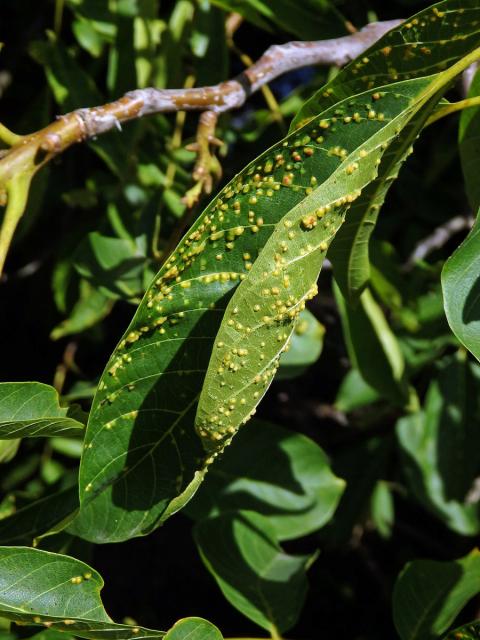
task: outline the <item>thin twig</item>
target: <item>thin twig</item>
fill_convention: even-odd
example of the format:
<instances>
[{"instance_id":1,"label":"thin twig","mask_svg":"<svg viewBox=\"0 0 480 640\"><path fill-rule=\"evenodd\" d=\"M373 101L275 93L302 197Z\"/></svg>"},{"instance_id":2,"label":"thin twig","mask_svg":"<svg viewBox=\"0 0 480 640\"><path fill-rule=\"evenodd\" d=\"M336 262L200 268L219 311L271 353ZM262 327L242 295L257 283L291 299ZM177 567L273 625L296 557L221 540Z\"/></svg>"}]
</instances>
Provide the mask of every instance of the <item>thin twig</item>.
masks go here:
<instances>
[{"instance_id":1,"label":"thin twig","mask_svg":"<svg viewBox=\"0 0 480 640\"><path fill-rule=\"evenodd\" d=\"M430 253L443 247L449 241L452 236L461 231L472 227L474 223L474 219L472 215L460 215L452 218L442 225L436 228L430 235L423 239L416 245L414 250L402 267L403 272L411 271L417 262L425 259Z\"/></svg>"}]
</instances>

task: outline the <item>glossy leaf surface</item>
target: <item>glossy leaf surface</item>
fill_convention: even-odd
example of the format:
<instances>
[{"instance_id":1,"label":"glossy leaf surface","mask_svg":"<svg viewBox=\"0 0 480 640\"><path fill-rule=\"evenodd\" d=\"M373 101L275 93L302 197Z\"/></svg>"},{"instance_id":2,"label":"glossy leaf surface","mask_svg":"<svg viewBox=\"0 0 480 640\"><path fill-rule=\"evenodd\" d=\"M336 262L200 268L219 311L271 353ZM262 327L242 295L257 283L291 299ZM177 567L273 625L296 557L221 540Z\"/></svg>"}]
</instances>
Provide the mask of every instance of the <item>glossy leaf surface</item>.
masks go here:
<instances>
[{"instance_id":1,"label":"glossy leaf surface","mask_svg":"<svg viewBox=\"0 0 480 640\"><path fill-rule=\"evenodd\" d=\"M450 327L460 342L480 361L480 219L477 218L476 223L467 237L453 254L446 262L442 271L442 285L445 311Z\"/></svg>"},{"instance_id":2,"label":"glossy leaf surface","mask_svg":"<svg viewBox=\"0 0 480 640\"><path fill-rule=\"evenodd\" d=\"M428 560L416 560L406 565L396 582L393 595L393 615L396 628L402 640L434 640L447 630L468 601L480 591L480 552L476 550L469 555L453 562L444 562ZM453 636L459 640L464 636Z\"/></svg>"},{"instance_id":3,"label":"glossy leaf surface","mask_svg":"<svg viewBox=\"0 0 480 640\"><path fill-rule=\"evenodd\" d=\"M270 630L274 627L282 632L293 626L299 614L305 598L307 586L305 570L310 558L288 555L278 546L274 531L265 517L250 511L244 511L231 514L227 514L199 522L195 528L195 538L205 564L214 577L227 600L249 618L265 629Z\"/></svg>"},{"instance_id":4,"label":"glossy leaf surface","mask_svg":"<svg viewBox=\"0 0 480 640\"><path fill-rule=\"evenodd\" d=\"M239 433L234 447L227 448L221 459L211 468L197 494L187 507L187 512L196 519L204 518L228 511L251 510L266 516L278 540L291 539L311 533L325 524L331 517L343 492L345 483L331 472L327 458L322 449L306 436L255 419ZM245 460L245 451L249 454Z\"/></svg>"},{"instance_id":5,"label":"glossy leaf surface","mask_svg":"<svg viewBox=\"0 0 480 640\"><path fill-rule=\"evenodd\" d=\"M47 385L35 382L6 382L0 384L0 439L6 439L28 437L66 436L81 435L84 430L84 425L76 419L68 415L72 410L60 407L57 391L53 388Z\"/></svg>"},{"instance_id":6,"label":"glossy leaf surface","mask_svg":"<svg viewBox=\"0 0 480 640\"><path fill-rule=\"evenodd\" d=\"M412 492L423 505L439 517L452 529L464 535L475 535L480 529L480 496L476 480L480 470L480 466L477 453L480 446L478 423L480 416L480 368L460 356L451 360L443 366L438 375L429 386L422 411L413 414L400 419L397 424L397 435L401 449L405 474Z\"/></svg>"}]
</instances>

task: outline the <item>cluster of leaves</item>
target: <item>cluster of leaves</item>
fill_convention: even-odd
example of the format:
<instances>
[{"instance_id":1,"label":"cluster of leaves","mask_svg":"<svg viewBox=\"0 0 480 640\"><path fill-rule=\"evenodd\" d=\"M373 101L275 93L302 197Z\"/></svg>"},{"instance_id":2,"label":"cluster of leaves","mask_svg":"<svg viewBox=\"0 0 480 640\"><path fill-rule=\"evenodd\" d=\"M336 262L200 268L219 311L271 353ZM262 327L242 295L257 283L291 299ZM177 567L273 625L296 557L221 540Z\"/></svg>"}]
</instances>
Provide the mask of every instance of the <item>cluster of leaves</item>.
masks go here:
<instances>
[{"instance_id":1,"label":"cluster of leaves","mask_svg":"<svg viewBox=\"0 0 480 640\"><path fill-rule=\"evenodd\" d=\"M150 534L180 509L190 518L199 555L229 604L276 639L297 624L308 593L307 573L322 549L341 548L370 535L393 543L403 512L420 514L430 526L453 538L458 551L425 560L403 555L393 594L393 623L401 640L479 638L480 624L458 614L480 591L480 561L471 539L480 533L480 379L478 222L452 256L449 245L412 265L406 258L422 237L451 216L454 205L476 212L480 204L478 161L480 73L475 76L459 123L458 140L466 197L459 178L441 203L429 203L446 173L455 172L455 148L446 152L437 119L457 108L444 98L455 98L454 82L480 57L480 8L476 0L443 0L405 21L341 71L317 76L278 103L225 117L220 124L226 166L263 153L240 170L226 169L229 178L174 248L188 212L182 198L191 185L193 120L155 116L94 140L36 177L11 264L34 245L34 261L16 272L18 280L31 270L49 273L60 322L47 313L51 341L65 349L52 386L38 382L0 382L0 485L5 494L0 509L0 615L7 621L44 626L40 640L164 637L168 640L222 640L217 627L201 618L184 618L166 632L111 621L100 599L103 578L83 560L95 544L121 542ZM32 107L12 129L47 123L52 111L97 105L134 87L206 85L226 79L240 49L225 34L226 12L239 12L254 31L317 39L345 34L347 17L327 1L309 0L299 8L290 0L229 1L179 0L169 12L155 2L67 0L55 3L55 28L29 42L28 55L46 74ZM323 396L315 377L315 411L325 411L349 432L332 447L320 430L306 429L308 407L303 407L294 429L272 423L276 415L266 396L261 418L251 418L274 379L307 405L300 384L329 356L323 373L334 370L331 397ZM48 233L48 250L39 249L46 208L53 209L63 242ZM420 133L426 138L418 161L416 152L398 175ZM326 253L334 272L318 278ZM21 77L7 90L5 100L18 100L14 90ZM138 307L122 337L123 322L134 306ZM3 286L20 286L8 270ZM318 280L325 308L315 301ZM57 220L60 207L67 217L63 227ZM289 133L280 131L293 116Z\"/></svg>"}]
</instances>

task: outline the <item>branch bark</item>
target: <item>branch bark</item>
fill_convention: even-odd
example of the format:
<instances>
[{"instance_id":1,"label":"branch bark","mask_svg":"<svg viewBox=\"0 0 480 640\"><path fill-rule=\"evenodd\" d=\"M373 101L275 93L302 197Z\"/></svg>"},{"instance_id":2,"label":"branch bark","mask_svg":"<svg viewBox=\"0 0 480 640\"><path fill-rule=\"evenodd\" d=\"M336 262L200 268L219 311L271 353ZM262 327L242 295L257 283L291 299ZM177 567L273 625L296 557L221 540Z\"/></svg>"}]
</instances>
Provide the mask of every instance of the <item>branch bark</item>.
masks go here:
<instances>
[{"instance_id":1,"label":"branch bark","mask_svg":"<svg viewBox=\"0 0 480 640\"><path fill-rule=\"evenodd\" d=\"M22 189L17 200L22 199L26 202L27 187L32 177L42 166L74 144L102 134L114 128L121 129L122 123L151 114L184 111L196 111L211 112L204 120L209 126L218 114L243 106L249 96L277 77L289 71L312 65L327 65L342 66L359 55L389 30L400 24L400 19L369 24L359 31L342 37L322 41L304 42L292 42L270 47L259 60L236 77L216 85L199 88L165 89L147 88L130 91L116 101L92 108L82 108L58 117L56 121L41 130L25 136L17 136L0 125L0 140L10 148L0 153L0 204L7 204L8 224L5 216L0 232L0 275L13 232L24 210L8 207L7 200L11 200L17 178L22 175ZM211 126L207 137L210 143L215 142ZM201 170L202 165L195 170Z\"/></svg>"},{"instance_id":2,"label":"branch bark","mask_svg":"<svg viewBox=\"0 0 480 640\"><path fill-rule=\"evenodd\" d=\"M284 73L310 65L327 65L342 66L358 56L387 32L399 24L401 19L372 23L355 33L330 40L307 42L294 42L271 46L258 61L235 78L213 86L197 88L159 90L155 88L138 89L129 92L116 101L100 106L89 108L82 108L58 117L57 121L36 133L24 137L0 162L0 180L5 181L2 164L10 164L13 172L17 167L22 148L34 146L48 153L59 154L71 145L120 127L121 123L147 115L185 110L190 111L212 111L219 114L242 106L251 94Z\"/></svg>"}]
</instances>

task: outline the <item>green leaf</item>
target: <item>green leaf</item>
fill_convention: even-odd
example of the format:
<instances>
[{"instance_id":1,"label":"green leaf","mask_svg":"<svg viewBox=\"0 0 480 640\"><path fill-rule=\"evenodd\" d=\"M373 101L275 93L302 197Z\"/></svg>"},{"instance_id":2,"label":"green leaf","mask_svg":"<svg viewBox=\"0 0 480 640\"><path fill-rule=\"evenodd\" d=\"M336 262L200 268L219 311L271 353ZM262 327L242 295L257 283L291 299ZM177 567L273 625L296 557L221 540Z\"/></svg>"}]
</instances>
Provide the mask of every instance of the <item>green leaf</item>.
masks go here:
<instances>
[{"instance_id":1,"label":"green leaf","mask_svg":"<svg viewBox=\"0 0 480 640\"><path fill-rule=\"evenodd\" d=\"M470 205L473 211L477 211L480 205L480 182L478 179L480 168L480 108L475 107L463 110L460 117L459 126L459 149L461 164L465 182L466 190ZM467 98L475 97L480 95L480 73L478 70L473 79L468 92Z\"/></svg>"},{"instance_id":2,"label":"green leaf","mask_svg":"<svg viewBox=\"0 0 480 640\"><path fill-rule=\"evenodd\" d=\"M449 325L457 339L480 361L480 215L468 236L446 262L442 271L442 285L445 311Z\"/></svg>"},{"instance_id":3,"label":"green leaf","mask_svg":"<svg viewBox=\"0 0 480 640\"><path fill-rule=\"evenodd\" d=\"M75 109L96 106L105 102L92 77L76 62L72 53L49 31L49 41L33 42L30 47L30 53L35 60L44 67L47 80L56 101L65 111L71 111ZM126 160L129 156L125 140L116 131L88 143L103 160L113 173L120 177L124 175L127 165Z\"/></svg>"},{"instance_id":4,"label":"green leaf","mask_svg":"<svg viewBox=\"0 0 480 640\"><path fill-rule=\"evenodd\" d=\"M307 588L307 581L305 571L313 559L306 556L291 556L282 551L275 538L275 532L268 519L251 511L232 512L200 522L195 526L194 535L203 561L212 574L226 599L247 617L266 630L278 629L281 633L295 624L304 602Z\"/></svg>"},{"instance_id":5,"label":"green leaf","mask_svg":"<svg viewBox=\"0 0 480 640\"><path fill-rule=\"evenodd\" d=\"M350 359L353 365L358 371L367 384L381 395L400 405L404 405L408 400L408 387L405 377L405 366L402 354L397 341L388 324L381 308L374 299L369 289L365 290L360 297L359 304L356 308L348 307L338 287L333 287L342 323L345 340Z\"/></svg>"},{"instance_id":6,"label":"green leaf","mask_svg":"<svg viewBox=\"0 0 480 640\"><path fill-rule=\"evenodd\" d=\"M56 340L66 336L82 332L98 323L109 314L113 306L112 300L108 298L98 289L85 280L80 280L80 286L79 299L75 304L69 316L54 328L50 334L51 340Z\"/></svg>"},{"instance_id":7,"label":"green leaf","mask_svg":"<svg viewBox=\"0 0 480 640\"><path fill-rule=\"evenodd\" d=\"M397 579L393 595L393 615L395 626L402 640L434 640L447 630L468 601L480 591L480 551L474 550L470 555L451 562L444 562L428 560L418 560L408 563ZM453 635L453 638L460 640L463 636Z\"/></svg>"},{"instance_id":8,"label":"green leaf","mask_svg":"<svg viewBox=\"0 0 480 640\"><path fill-rule=\"evenodd\" d=\"M480 434L477 427L480 416L480 367L460 357L446 360L441 367L437 378L430 383L422 411L399 419L396 430L402 454L403 466L410 488L416 498L428 509L438 516L453 530L464 535L474 535L480 531L480 497L476 480L479 476L480 466L477 455L480 445Z\"/></svg>"},{"instance_id":9,"label":"green leaf","mask_svg":"<svg viewBox=\"0 0 480 640\"><path fill-rule=\"evenodd\" d=\"M212 467L200 489L187 508L187 513L198 519L236 510L251 510L266 516L278 540L292 539L306 535L322 527L331 517L341 497L345 483L331 472L326 455L319 446L306 436L254 419L245 429L240 431L236 445L227 449L217 464Z\"/></svg>"},{"instance_id":10,"label":"green leaf","mask_svg":"<svg viewBox=\"0 0 480 640\"><path fill-rule=\"evenodd\" d=\"M368 507L378 481L385 477L388 472L392 446L390 437L375 437L346 448L335 457L334 464L334 472L346 480L346 487L332 520L321 533L322 539L326 538L329 543L335 546L346 544L351 540L354 528L360 522L364 522L368 516Z\"/></svg>"},{"instance_id":11,"label":"green leaf","mask_svg":"<svg viewBox=\"0 0 480 640\"><path fill-rule=\"evenodd\" d=\"M23 624L44 625L52 631L66 632L75 636L95 640L130 640L134 638L165 638L169 640L223 640L215 626L200 618L184 618L166 633L137 626L114 623L103 608L100 592L104 584L101 576L85 563L68 556L25 547L0 547L0 613L4 618Z\"/></svg>"},{"instance_id":12,"label":"green leaf","mask_svg":"<svg viewBox=\"0 0 480 640\"><path fill-rule=\"evenodd\" d=\"M222 640L222 636L218 629L211 623L201 618L194 617L178 620L174 625L167 633L164 637L167 640Z\"/></svg>"},{"instance_id":13,"label":"green leaf","mask_svg":"<svg viewBox=\"0 0 480 640\"><path fill-rule=\"evenodd\" d=\"M293 332L288 351L283 353L280 360L280 367L276 377L277 380L294 378L300 375L311 365L317 361L322 351L325 328L315 317L312 313L305 309L301 314Z\"/></svg>"},{"instance_id":14,"label":"green leaf","mask_svg":"<svg viewBox=\"0 0 480 640\"><path fill-rule=\"evenodd\" d=\"M77 485L40 499L16 511L11 515L0 520L0 544L31 545L38 536L46 533L70 517L78 508L78 488Z\"/></svg>"},{"instance_id":15,"label":"green leaf","mask_svg":"<svg viewBox=\"0 0 480 640\"><path fill-rule=\"evenodd\" d=\"M0 439L10 439L28 437L68 436L81 435L84 430L84 424L70 416L71 409L60 407L57 393L55 389L47 385L35 382L6 382L0 384Z\"/></svg>"},{"instance_id":16,"label":"green leaf","mask_svg":"<svg viewBox=\"0 0 480 640\"><path fill-rule=\"evenodd\" d=\"M388 538L391 536L393 524L395 518L393 496L390 488L387 482L380 480L376 483L371 499L371 516L376 529L383 538Z\"/></svg>"},{"instance_id":17,"label":"green leaf","mask_svg":"<svg viewBox=\"0 0 480 640\"><path fill-rule=\"evenodd\" d=\"M380 396L377 391L367 384L357 369L351 369L345 376L342 381L335 400L335 405L336 409L347 413L356 409L376 402Z\"/></svg>"},{"instance_id":18,"label":"green leaf","mask_svg":"<svg viewBox=\"0 0 480 640\"><path fill-rule=\"evenodd\" d=\"M478 8L473 0L454 5L448 2L441 2L422 11L405 22L402 26L387 33L358 59L354 61L340 74L308 100L292 122L293 129L332 102L367 86L378 86L406 78L433 73L443 68L444 62L456 48L452 28L462 33L466 38L478 41L476 21L471 22ZM403 163L408 156L412 144L423 125L424 119L420 113L398 137L385 155L377 177L363 192L361 197L354 203L345 223L336 237L329 255L333 264L335 276L343 294L350 303L355 303L370 279L369 241L388 190L395 179ZM442 47L434 46L436 42L442 42Z\"/></svg>"},{"instance_id":19,"label":"green leaf","mask_svg":"<svg viewBox=\"0 0 480 640\"><path fill-rule=\"evenodd\" d=\"M112 299L123 298L128 299L142 294L144 290L143 283L143 274L146 264L146 258L141 237L136 242L123 238L109 237L97 232L91 232L85 239L78 248L74 256L74 265L80 275L90 281L99 293Z\"/></svg>"},{"instance_id":20,"label":"green leaf","mask_svg":"<svg viewBox=\"0 0 480 640\"><path fill-rule=\"evenodd\" d=\"M304 0L300 4L294 0L212 0L212 2L227 11L239 13L252 23L264 29L270 29L271 23L303 40L316 40L336 35L343 35L345 31L345 22L339 12L335 10L331 3L324 0Z\"/></svg>"},{"instance_id":21,"label":"green leaf","mask_svg":"<svg viewBox=\"0 0 480 640\"><path fill-rule=\"evenodd\" d=\"M255 408L273 377L279 357L293 331L295 317L313 291L324 253L355 197L374 178L384 153L418 111L423 110L425 119L451 79L475 59L476 53L454 63L474 46L468 31L464 41L459 39L448 63L455 65L443 72L384 87L378 100L374 89L352 96L318 114L318 118L270 149L232 180L199 217L152 283L134 318L107 365L93 403L80 470L81 511L75 525L77 534L95 542L117 541L148 533L185 505L196 490L207 470L240 425ZM367 114L346 123L341 117L359 112ZM376 116L370 119L366 106L376 103ZM197 434L192 427L204 379L196 420ZM230 356L228 377L223 363ZM228 410L228 421L217 416Z\"/></svg>"},{"instance_id":22,"label":"green leaf","mask_svg":"<svg viewBox=\"0 0 480 640\"><path fill-rule=\"evenodd\" d=\"M341 228L333 243L329 256L332 262L335 278L342 292L349 304L356 305L371 276L371 268L369 252L369 242L377 221L380 210L389 189L398 176L401 166L406 159L410 152L412 142L421 130L425 119L421 112L412 121L393 144L385 155L380 167L378 176L364 191L361 196L353 205L345 223Z\"/></svg>"}]
</instances>

